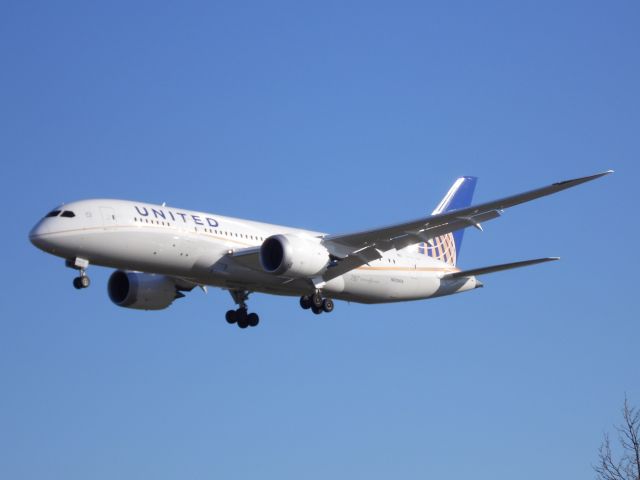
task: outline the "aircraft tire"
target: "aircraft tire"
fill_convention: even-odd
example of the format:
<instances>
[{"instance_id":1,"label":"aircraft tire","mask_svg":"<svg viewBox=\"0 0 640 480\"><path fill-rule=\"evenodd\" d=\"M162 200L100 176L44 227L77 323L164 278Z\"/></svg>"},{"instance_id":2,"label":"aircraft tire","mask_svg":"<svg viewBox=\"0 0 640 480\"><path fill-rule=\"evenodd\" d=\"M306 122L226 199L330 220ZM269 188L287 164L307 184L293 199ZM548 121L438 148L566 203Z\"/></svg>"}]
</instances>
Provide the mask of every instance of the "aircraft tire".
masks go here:
<instances>
[{"instance_id":1,"label":"aircraft tire","mask_svg":"<svg viewBox=\"0 0 640 480\"><path fill-rule=\"evenodd\" d=\"M238 320L237 324L239 328L244 329L246 329L249 325L246 319L244 320Z\"/></svg>"},{"instance_id":2,"label":"aircraft tire","mask_svg":"<svg viewBox=\"0 0 640 480\"><path fill-rule=\"evenodd\" d=\"M323 301L322 306L322 310L325 312L329 313L333 311L334 307L334 302L329 298L325 298Z\"/></svg>"},{"instance_id":3,"label":"aircraft tire","mask_svg":"<svg viewBox=\"0 0 640 480\"><path fill-rule=\"evenodd\" d=\"M251 313L247 315L247 319L248 325L252 327L256 327L259 323L259 316L255 313Z\"/></svg>"},{"instance_id":4,"label":"aircraft tire","mask_svg":"<svg viewBox=\"0 0 640 480\"><path fill-rule=\"evenodd\" d=\"M317 315L323 312L323 311L322 307L316 307L315 305L311 307L311 309L313 312L313 313Z\"/></svg>"},{"instance_id":5,"label":"aircraft tire","mask_svg":"<svg viewBox=\"0 0 640 480\"><path fill-rule=\"evenodd\" d=\"M243 329L248 327L249 325L247 312L246 308L240 308L235 312L237 324L239 327Z\"/></svg>"},{"instance_id":6,"label":"aircraft tire","mask_svg":"<svg viewBox=\"0 0 640 480\"><path fill-rule=\"evenodd\" d=\"M311 304L311 300L309 296L301 296L300 299L300 307L306 310L310 309L312 305Z\"/></svg>"},{"instance_id":7,"label":"aircraft tire","mask_svg":"<svg viewBox=\"0 0 640 480\"><path fill-rule=\"evenodd\" d=\"M73 286L77 289L81 289L88 288L90 284L90 280L88 276L84 275L85 276L79 276L74 278L73 281Z\"/></svg>"},{"instance_id":8,"label":"aircraft tire","mask_svg":"<svg viewBox=\"0 0 640 480\"><path fill-rule=\"evenodd\" d=\"M232 324L236 323L237 320L236 315L236 311L234 310L230 310L226 312L225 317L227 323Z\"/></svg>"},{"instance_id":9,"label":"aircraft tire","mask_svg":"<svg viewBox=\"0 0 640 480\"><path fill-rule=\"evenodd\" d=\"M311 296L311 301L312 307L321 308L323 303L323 299L321 294L318 291Z\"/></svg>"}]
</instances>

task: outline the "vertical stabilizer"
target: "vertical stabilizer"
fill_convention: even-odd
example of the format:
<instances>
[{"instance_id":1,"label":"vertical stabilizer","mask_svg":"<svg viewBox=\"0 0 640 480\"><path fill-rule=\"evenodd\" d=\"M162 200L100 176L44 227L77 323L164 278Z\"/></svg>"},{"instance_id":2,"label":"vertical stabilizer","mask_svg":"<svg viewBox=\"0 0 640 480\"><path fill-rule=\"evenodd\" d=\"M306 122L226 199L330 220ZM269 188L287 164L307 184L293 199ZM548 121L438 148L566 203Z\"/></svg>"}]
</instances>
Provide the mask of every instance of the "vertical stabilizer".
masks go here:
<instances>
[{"instance_id":1,"label":"vertical stabilizer","mask_svg":"<svg viewBox=\"0 0 640 480\"><path fill-rule=\"evenodd\" d=\"M471 205L472 200L478 177L466 176L457 179L438 206L432 213L432 215L440 214L467 207ZM459 255L464 232L464 228L453 232L453 236L457 255Z\"/></svg>"},{"instance_id":2,"label":"vertical stabilizer","mask_svg":"<svg viewBox=\"0 0 640 480\"><path fill-rule=\"evenodd\" d=\"M417 252L442 260L451 265L455 266L460 253L461 245L464 232L464 228L453 232L433 239L426 243L419 244ZM432 213L434 215L445 213L470 206L478 177L465 176L457 179Z\"/></svg>"}]
</instances>

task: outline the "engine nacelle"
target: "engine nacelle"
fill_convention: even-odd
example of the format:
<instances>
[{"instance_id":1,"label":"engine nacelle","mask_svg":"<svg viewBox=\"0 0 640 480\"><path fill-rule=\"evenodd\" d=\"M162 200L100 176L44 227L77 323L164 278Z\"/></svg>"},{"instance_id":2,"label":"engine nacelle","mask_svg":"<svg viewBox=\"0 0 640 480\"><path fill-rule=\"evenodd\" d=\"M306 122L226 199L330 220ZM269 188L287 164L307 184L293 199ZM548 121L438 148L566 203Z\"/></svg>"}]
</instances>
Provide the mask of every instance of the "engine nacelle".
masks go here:
<instances>
[{"instance_id":1,"label":"engine nacelle","mask_svg":"<svg viewBox=\"0 0 640 480\"><path fill-rule=\"evenodd\" d=\"M311 239L303 238L292 235L273 235L265 240L260 249L260 261L264 270L275 275L283 275L291 277L312 277L323 271L330 261L330 255L327 249L320 243Z\"/></svg>"},{"instance_id":2,"label":"engine nacelle","mask_svg":"<svg viewBox=\"0 0 640 480\"><path fill-rule=\"evenodd\" d=\"M133 272L126 272L118 270L111 275L108 282L108 293L112 302L119 306L130 308L148 310L158 310L167 308L177 298L183 296L178 290L174 282L169 278L161 275Z\"/></svg>"}]
</instances>

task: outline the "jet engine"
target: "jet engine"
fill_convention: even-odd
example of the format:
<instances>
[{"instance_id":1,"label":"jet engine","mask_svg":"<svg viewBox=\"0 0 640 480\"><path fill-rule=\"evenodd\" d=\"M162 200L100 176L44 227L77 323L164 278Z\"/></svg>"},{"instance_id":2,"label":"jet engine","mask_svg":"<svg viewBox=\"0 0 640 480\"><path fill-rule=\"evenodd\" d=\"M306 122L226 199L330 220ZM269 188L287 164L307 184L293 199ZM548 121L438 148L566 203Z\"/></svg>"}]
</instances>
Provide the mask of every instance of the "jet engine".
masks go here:
<instances>
[{"instance_id":1,"label":"jet engine","mask_svg":"<svg viewBox=\"0 0 640 480\"><path fill-rule=\"evenodd\" d=\"M133 272L128 272L117 270L110 277L108 283L108 293L112 302L119 306L130 308L148 310L159 310L167 308L176 298L180 298L184 296L178 289L175 283L168 277L161 275Z\"/></svg>"},{"instance_id":2,"label":"jet engine","mask_svg":"<svg viewBox=\"0 0 640 480\"><path fill-rule=\"evenodd\" d=\"M310 238L304 238L292 235L273 235L265 240L260 248L260 261L263 268L266 272L276 275L283 275L291 277L311 277L322 272L331 260L329 252L320 242Z\"/></svg>"}]
</instances>

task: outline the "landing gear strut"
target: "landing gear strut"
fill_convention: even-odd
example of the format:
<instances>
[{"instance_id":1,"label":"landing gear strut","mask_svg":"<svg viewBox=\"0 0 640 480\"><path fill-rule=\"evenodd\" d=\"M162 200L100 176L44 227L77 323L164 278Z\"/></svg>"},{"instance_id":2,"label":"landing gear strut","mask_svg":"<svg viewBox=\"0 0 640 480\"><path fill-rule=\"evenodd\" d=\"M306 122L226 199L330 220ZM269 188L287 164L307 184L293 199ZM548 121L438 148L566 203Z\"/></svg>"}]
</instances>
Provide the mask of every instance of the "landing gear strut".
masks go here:
<instances>
[{"instance_id":1,"label":"landing gear strut","mask_svg":"<svg viewBox=\"0 0 640 480\"><path fill-rule=\"evenodd\" d=\"M86 275L86 270L89 264L88 260L80 258L74 258L76 259L66 261L66 266L74 269L79 271L79 276L73 279L73 286L77 289L84 289L90 287L90 278Z\"/></svg>"},{"instance_id":2,"label":"landing gear strut","mask_svg":"<svg viewBox=\"0 0 640 480\"><path fill-rule=\"evenodd\" d=\"M249 292L242 290L230 290L230 293L234 301L239 307L238 309L226 311L225 320L230 324L236 323L238 327L244 329L248 327L254 327L258 325L259 321L259 316L255 313L248 313L246 302L248 300Z\"/></svg>"},{"instance_id":3,"label":"landing gear strut","mask_svg":"<svg viewBox=\"0 0 640 480\"><path fill-rule=\"evenodd\" d=\"M324 312L330 313L334 308L334 302L329 298L323 298L319 290L314 293L315 294L302 296L300 299L300 306L304 309L311 309L315 315Z\"/></svg>"}]
</instances>

